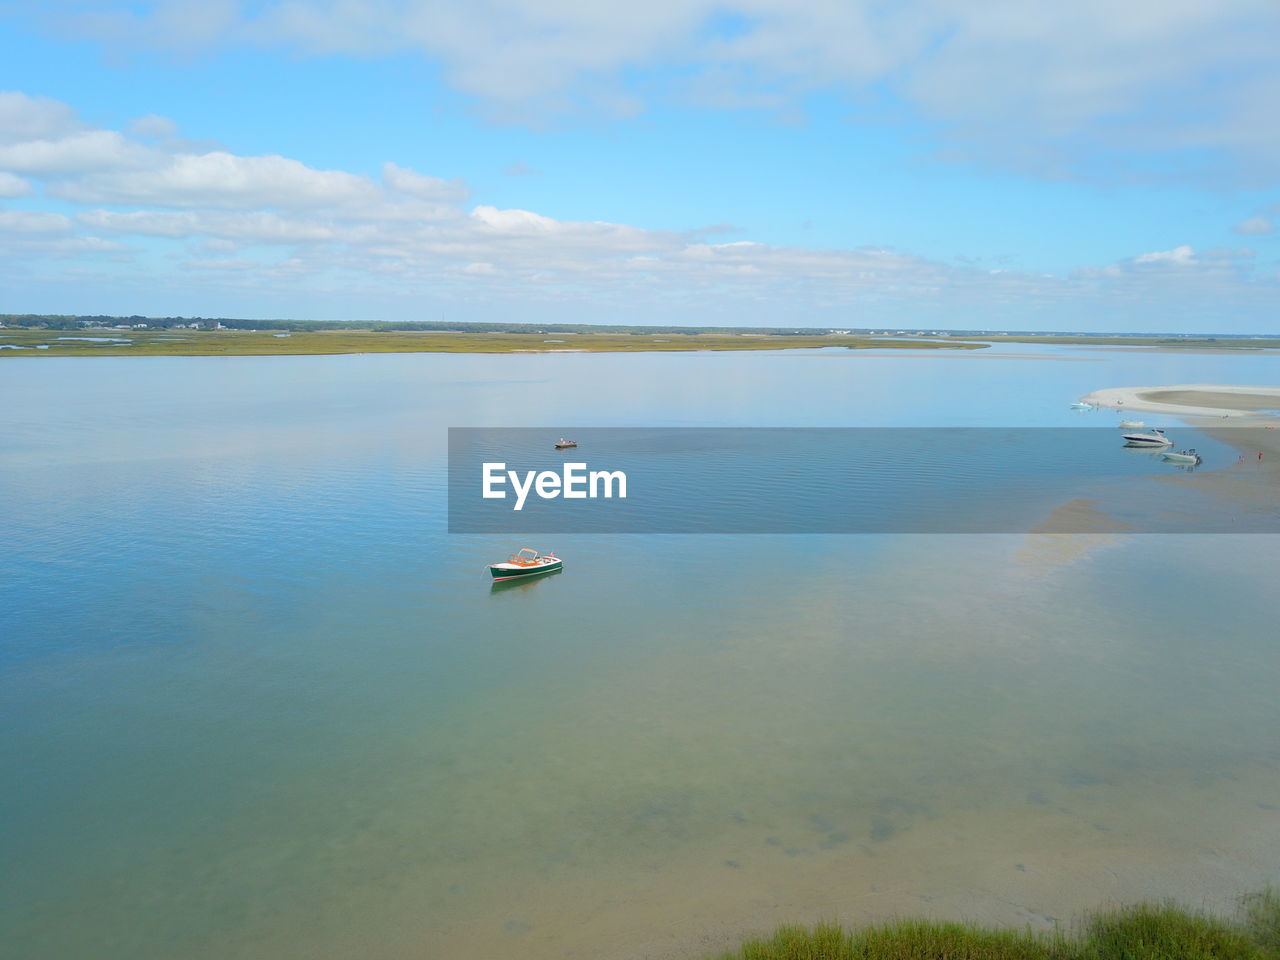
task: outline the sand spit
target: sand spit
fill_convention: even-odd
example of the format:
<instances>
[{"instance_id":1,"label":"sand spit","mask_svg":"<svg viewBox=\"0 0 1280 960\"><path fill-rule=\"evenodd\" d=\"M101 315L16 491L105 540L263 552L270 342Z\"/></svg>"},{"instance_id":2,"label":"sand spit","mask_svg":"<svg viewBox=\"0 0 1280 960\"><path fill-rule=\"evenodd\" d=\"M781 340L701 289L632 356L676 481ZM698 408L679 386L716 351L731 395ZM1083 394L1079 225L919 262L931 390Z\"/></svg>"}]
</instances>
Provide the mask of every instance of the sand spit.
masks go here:
<instances>
[{"instance_id":1,"label":"sand spit","mask_svg":"<svg viewBox=\"0 0 1280 960\"><path fill-rule=\"evenodd\" d=\"M1265 411L1280 410L1280 386L1247 386L1204 384L1122 387L1098 390L1082 398L1083 402L1112 409L1155 412L1184 417L1213 417L1217 418L1254 417Z\"/></svg>"},{"instance_id":2,"label":"sand spit","mask_svg":"<svg viewBox=\"0 0 1280 960\"><path fill-rule=\"evenodd\" d=\"M1239 460L1213 469L1158 477L1159 482L1182 486L1231 500L1241 512L1242 524L1249 524L1250 511L1258 511L1259 529L1274 519L1280 481L1280 423L1274 413L1280 410L1280 386L1189 384L1183 385L1108 388L1096 391L1081 399L1085 402L1123 412L1153 412L1177 417L1240 451Z\"/></svg>"}]
</instances>

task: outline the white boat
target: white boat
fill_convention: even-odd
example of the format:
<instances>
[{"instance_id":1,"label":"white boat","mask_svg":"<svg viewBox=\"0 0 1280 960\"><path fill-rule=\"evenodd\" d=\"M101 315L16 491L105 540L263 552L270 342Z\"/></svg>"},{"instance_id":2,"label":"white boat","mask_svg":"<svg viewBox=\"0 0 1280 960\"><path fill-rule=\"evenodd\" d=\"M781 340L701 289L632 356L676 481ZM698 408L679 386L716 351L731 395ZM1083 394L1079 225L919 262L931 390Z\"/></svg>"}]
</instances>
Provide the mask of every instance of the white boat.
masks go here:
<instances>
[{"instance_id":1,"label":"white boat","mask_svg":"<svg viewBox=\"0 0 1280 960\"><path fill-rule=\"evenodd\" d=\"M1129 429L1133 430L1145 428L1145 422L1136 420L1125 420L1119 422L1118 426L1122 429Z\"/></svg>"},{"instance_id":2,"label":"white boat","mask_svg":"<svg viewBox=\"0 0 1280 960\"><path fill-rule=\"evenodd\" d=\"M1169 446L1174 442L1166 437L1162 429L1157 428L1148 433L1134 433L1122 435L1127 446L1140 447L1148 447Z\"/></svg>"},{"instance_id":3,"label":"white boat","mask_svg":"<svg viewBox=\"0 0 1280 960\"><path fill-rule=\"evenodd\" d=\"M1193 448L1178 452L1165 452L1161 454L1162 460L1175 463L1197 465L1202 462L1202 458L1201 458Z\"/></svg>"},{"instance_id":4,"label":"white boat","mask_svg":"<svg viewBox=\"0 0 1280 960\"><path fill-rule=\"evenodd\" d=\"M1070 404L1070 409L1081 410L1086 410L1093 409L1093 405L1081 401Z\"/></svg>"}]
</instances>

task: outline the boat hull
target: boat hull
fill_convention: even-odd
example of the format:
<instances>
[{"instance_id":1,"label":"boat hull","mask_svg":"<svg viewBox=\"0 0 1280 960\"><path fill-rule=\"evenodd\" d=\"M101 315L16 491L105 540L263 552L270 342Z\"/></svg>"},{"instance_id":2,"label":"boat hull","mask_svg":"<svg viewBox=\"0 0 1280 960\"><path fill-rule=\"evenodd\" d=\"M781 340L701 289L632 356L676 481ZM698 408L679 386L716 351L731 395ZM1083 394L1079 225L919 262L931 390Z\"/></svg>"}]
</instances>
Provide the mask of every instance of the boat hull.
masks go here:
<instances>
[{"instance_id":1,"label":"boat hull","mask_svg":"<svg viewBox=\"0 0 1280 960\"><path fill-rule=\"evenodd\" d=\"M491 565L489 569L494 582L500 581L530 577L561 569L564 563L559 559L546 563L526 566L522 566L506 563Z\"/></svg>"},{"instance_id":2,"label":"boat hull","mask_svg":"<svg viewBox=\"0 0 1280 960\"><path fill-rule=\"evenodd\" d=\"M1129 446L1144 446L1158 448L1172 445L1173 441L1162 436L1135 434L1133 435L1124 435L1123 438Z\"/></svg>"}]
</instances>

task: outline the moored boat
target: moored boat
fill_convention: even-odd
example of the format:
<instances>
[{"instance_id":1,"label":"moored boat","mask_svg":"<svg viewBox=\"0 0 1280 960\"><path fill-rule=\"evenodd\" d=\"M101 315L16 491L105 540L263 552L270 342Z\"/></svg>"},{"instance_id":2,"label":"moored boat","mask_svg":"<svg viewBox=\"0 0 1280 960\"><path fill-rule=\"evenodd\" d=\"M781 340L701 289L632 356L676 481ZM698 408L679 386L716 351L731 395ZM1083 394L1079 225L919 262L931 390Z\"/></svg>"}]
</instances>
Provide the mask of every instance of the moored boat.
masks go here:
<instances>
[{"instance_id":1,"label":"moored boat","mask_svg":"<svg viewBox=\"0 0 1280 960\"><path fill-rule=\"evenodd\" d=\"M578 445L576 441L564 439L563 437L556 441L554 445L556 449L561 449L574 448Z\"/></svg>"},{"instance_id":2,"label":"moored boat","mask_svg":"<svg viewBox=\"0 0 1280 960\"><path fill-rule=\"evenodd\" d=\"M1166 437L1163 430L1155 427L1150 433L1136 433L1122 435L1127 446L1142 447L1172 446L1173 441Z\"/></svg>"},{"instance_id":3,"label":"moored boat","mask_svg":"<svg viewBox=\"0 0 1280 960\"><path fill-rule=\"evenodd\" d=\"M1197 465L1202 462L1202 458L1196 453L1194 447L1180 452L1165 452L1161 454L1161 458L1166 461L1176 463Z\"/></svg>"},{"instance_id":4,"label":"moored boat","mask_svg":"<svg viewBox=\"0 0 1280 960\"><path fill-rule=\"evenodd\" d=\"M1118 426L1122 429L1128 429L1135 430L1145 428L1145 422L1138 420L1124 420L1119 422Z\"/></svg>"},{"instance_id":5,"label":"moored boat","mask_svg":"<svg viewBox=\"0 0 1280 960\"><path fill-rule=\"evenodd\" d=\"M1091 404L1081 401L1070 404L1070 408L1076 410L1089 410L1094 408Z\"/></svg>"},{"instance_id":6,"label":"moored boat","mask_svg":"<svg viewBox=\"0 0 1280 960\"><path fill-rule=\"evenodd\" d=\"M535 575L561 569L563 564L561 559L550 553L544 556L531 548L523 548L506 561L490 565L489 569L494 580L500 581Z\"/></svg>"}]
</instances>

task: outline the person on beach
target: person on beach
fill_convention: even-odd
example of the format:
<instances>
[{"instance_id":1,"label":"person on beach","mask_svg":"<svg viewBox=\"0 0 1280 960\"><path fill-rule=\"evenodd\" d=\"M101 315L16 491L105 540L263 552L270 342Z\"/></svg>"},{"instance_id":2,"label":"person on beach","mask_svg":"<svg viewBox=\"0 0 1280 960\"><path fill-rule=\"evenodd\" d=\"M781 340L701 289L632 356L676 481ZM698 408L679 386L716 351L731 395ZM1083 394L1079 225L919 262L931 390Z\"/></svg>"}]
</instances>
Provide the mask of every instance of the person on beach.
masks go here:
<instances>
[{"instance_id":1,"label":"person on beach","mask_svg":"<svg viewBox=\"0 0 1280 960\"><path fill-rule=\"evenodd\" d=\"M1257 458L1259 462L1261 462L1263 458L1263 452L1259 451L1257 455Z\"/></svg>"}]
</instances>

